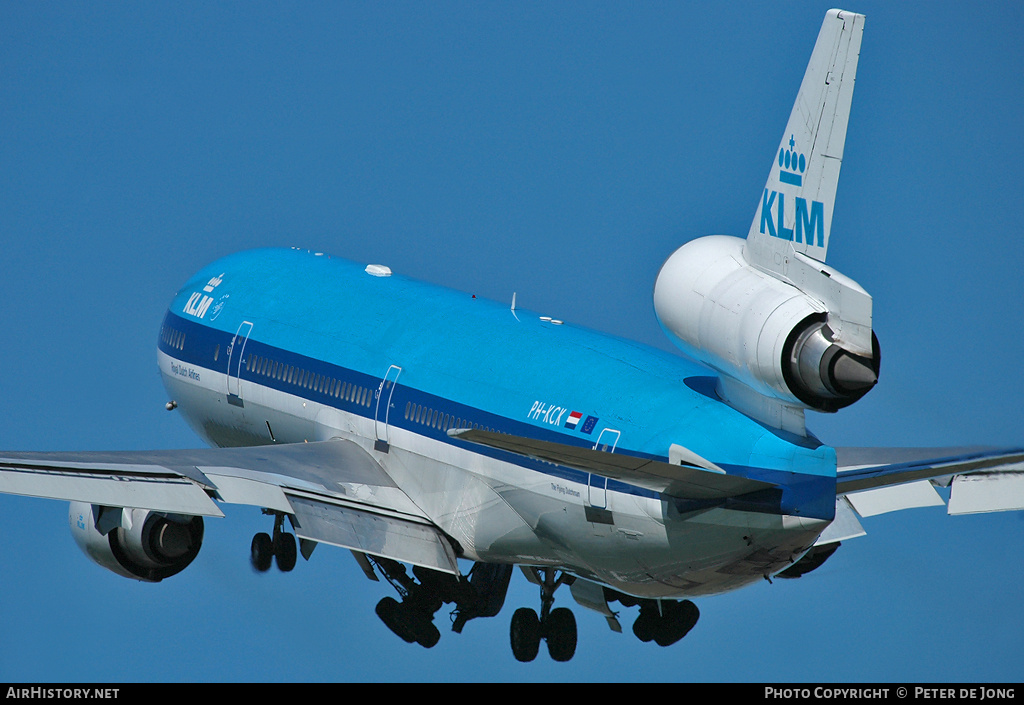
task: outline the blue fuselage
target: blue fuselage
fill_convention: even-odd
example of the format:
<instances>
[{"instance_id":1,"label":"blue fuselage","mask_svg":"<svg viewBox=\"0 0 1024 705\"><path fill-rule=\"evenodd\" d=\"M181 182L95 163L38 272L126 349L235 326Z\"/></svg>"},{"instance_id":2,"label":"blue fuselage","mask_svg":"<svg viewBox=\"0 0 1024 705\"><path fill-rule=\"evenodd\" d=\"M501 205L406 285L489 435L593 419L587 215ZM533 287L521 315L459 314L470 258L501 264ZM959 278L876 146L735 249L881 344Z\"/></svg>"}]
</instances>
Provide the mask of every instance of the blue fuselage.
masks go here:
<instances>
[{"instance_id":1,"label":"blue fuselage","mask_svg":"<svg viewBox=\"0 0 1024 705\"><path fill-rule=\"evenodd\" d=\"M176 295L166 316L159 340L160 362L166 385L192 427L211 445L230 446L352 438L368 447L385 442L398 451L381 455L381 463L398 484L476 559L557 564L622 587L625 583L608 575L637 575L634 593L709 592L730 588L785 566L809 546L835 513L835 451L811 438L799 438L768 429L722 403L714 394L715 380L707 368L674 355L453 291L321 254L291 248L246 251L217 261L194 276ZM648 489L451 438L448 429L469 427L667 461L672 444L681 445L733 474L774 483L780 490L753 504L696 508ZM596 548L588 533L586 507L604 509L611 518L595 529L612 537ZM551 523L559 502L581 509ZM721 540L709 540L704 532L731 526ZM708 545L704 556L694 541Z\"/></svg>"}]
</instances>

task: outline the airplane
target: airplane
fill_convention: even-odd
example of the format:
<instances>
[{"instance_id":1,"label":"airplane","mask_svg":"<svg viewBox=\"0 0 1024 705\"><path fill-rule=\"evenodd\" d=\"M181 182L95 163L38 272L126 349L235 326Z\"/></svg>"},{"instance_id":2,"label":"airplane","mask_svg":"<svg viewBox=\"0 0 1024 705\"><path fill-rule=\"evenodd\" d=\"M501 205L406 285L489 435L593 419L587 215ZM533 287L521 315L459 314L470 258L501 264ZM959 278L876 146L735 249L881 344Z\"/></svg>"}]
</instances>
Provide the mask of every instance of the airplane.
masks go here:
<instances>
[{"instance_id":1,"label":"airplane","mask_svg":"<svg viewBox=\"0 0 1024 705\"><path fill-rule=\"evenodd\" d=\"M402 638L431 647L440 636L432 619L443 604L455 605L457 625L499 612L515 565L542 590L540 610L516 609L510 630L513 654L521 661L534 659L543 640L555 661L573 657L576 619L566 608L553 609L555 590L567 588L577 603L600 612L614 631L623 629L610 604L640 608L632 630L640 639L667 646L681 639L698 620L693 599L770 578L800 575L822 563L840 543L861 533L858 517L937 501L932 482L951 487L951 512L1020 508L1019 450L904 451L830 448L806 432L804 410L834 412L862 398L878 380L880 354L870 326L871 296L824 262L864 18L839 11L828 13L746 240L716 236L691 241L668 259L655 285L655 307L666 332L694 362L586 331L547 316L406 280L383 265L356 265L316 252L283 249L246 252L214 263L189 280L172 303L162 328L158 355L171 406L214 448L194 451L87 453L3 453L3 492L71 500L71 529L88 556L116 574L159 582L188 567L202 545L203 517L221 517L218 502L249 504L265 509L274 522L252 539L253 566L289 570L320 542L348 548L367 576L382 575L402 597L381 599L377 615ZM463 576L458 559L475 562Z\"/></svg>"}]
</instances>

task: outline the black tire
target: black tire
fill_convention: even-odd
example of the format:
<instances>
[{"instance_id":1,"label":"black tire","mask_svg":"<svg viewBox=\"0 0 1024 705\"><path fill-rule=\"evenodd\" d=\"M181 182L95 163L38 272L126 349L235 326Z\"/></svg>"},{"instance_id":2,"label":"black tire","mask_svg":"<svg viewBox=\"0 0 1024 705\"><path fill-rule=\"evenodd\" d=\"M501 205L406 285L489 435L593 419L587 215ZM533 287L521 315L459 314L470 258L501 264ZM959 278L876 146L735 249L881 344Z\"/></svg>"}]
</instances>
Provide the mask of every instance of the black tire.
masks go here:
<instances>
[{"instance_id":1,"label":"black tire","mask_svg":"<svg viewBox=\"0 0 1024 705\"><path fill-rule=\"evenodd\" d=\"M440 638L440 633L437 627L430 621L425 621L417 631L416 642L425 648L431 648L437 644Z\"/></svg>"},{"instance_id":2,"label":"black tire","mask_svg":"<svg viewBox=\"0 0 1024 705\"><path fill-rule=\"evenodd\" d=\"M407 627L401 604L392 597L385 597L376 604L375 612L385 625L394 633L408 643L412 643L416 640L412 635Z\"/></svg>"},{"instance_id":3,"label":"black tire","mask_svg":"<svg viewBox=\"0 0 1024 705\"><path fill-rule=\"evenodd\" d=\"M544 626L547 634L546 640L549 653L552 659L558 662L568 662L574 655L577 644L577 626L573 612L567 608L557 608L550 613Z\"/></svg>"},{"instance_id":4,"label":"black tire","mask_svg":"<svg viewBox=\"0 0 1024 705\"><path fill-rule=\"evenodd\" d=\"M283 532L279 534L277 544L274 548L274 554L279 570L283 572L289 572L294 569L297 561L297 546L295 536L290 533Z\"/></svg>"},{"instance_id":5,"label":"black tire","mask_svg":"<svg viewBox=\"0 0 1024 705\"><path fill-rule=\"evenodd\" d=\"M379 601L375 609L377 615L391 631L408 643L417 643L426 648L431 648L437 644L440 638L440 632L429 616L417 611L407 603L398 601L391 597L386 597Z\"/></svg>"},{"instance_id":6,"label":"black tire","mask_svg":"<svg viewBox=\"0 0 1024 705\"><path fill-rule=\"evenodd\" d=\"M665 603L663 607L664 611L664 618L657 623L654 630L654 640L659 646L666 647L679 641L686 636L696 623L699 618L699 610L691 601L686 600L679 602Z\"/></svg>"},{"instance_id":7,"label":"black tire","mask_svg":"<svg viewBox=\"0 0 1024 705\"><path fill-rule=\"evenodd\" d=\"M510 640L513 654L519 662L529 662L535 659L539 651L541 636L541 627L539 619L535 611L526 607L517 609L513 615L510 626Z\"/></svg>"},{"instance_id":8,"label":"black tire","mask_svg":"<svg viewBox=\"0 0 1024 705\"><path fill-rule=\"evenodd\" d=\"M256 534L253 538L251 545L250 563L257 572L266 572L270 567L274 554L273 547L273 543L269 535L261 532Z\"/></svg>"},{"instance_id":9,"label":"black tire","mask_svg":"<svg viewBox=\"0 0 1024 705\"><path fill-rule=\"evenodd\" d=\"M656 624L654 619L647 613L642 610L634 621L632 629L634 634L641 642L647 643L654 640Z\"/></svg>"}]
</instances>

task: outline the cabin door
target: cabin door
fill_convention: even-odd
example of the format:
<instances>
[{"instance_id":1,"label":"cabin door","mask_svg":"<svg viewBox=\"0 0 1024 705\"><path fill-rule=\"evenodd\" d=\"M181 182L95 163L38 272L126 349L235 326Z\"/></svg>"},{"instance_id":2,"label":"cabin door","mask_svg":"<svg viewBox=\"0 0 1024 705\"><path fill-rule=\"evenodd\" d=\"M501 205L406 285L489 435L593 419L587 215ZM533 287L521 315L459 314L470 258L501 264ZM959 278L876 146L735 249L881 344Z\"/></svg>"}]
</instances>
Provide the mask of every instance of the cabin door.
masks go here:
<instances>
[{"instance_id":1,"label":"cabin door","mask_svg":"<svg viewBox=\"0 0 1024 705\"><path fill-rule=\"evenodd\" d=\"M591 473L588 478L589 502L592 507L602 509L607 508L607 477ZM601 431L593 449L608 452L614 452L620 437L620 431L606 428Z\"/></svg>"},{"instance_id":2,"label":"cabin door","mask_svg":"<svg viewBox=\"0 0 1024 705\"><path fill-rule=\"evenodd\" d=\"M239 407L243 406L241 393L240 374L241 367L245 364L245 347L253 327L252 322L242 321L227 350L228 365L227 388L227 399L228 403Z\"/></svg>"},{"instance_id":3,"label":"cabin door","mask_svg":"<svg viewBox=\"0 0 1024 705\"><path fill-rule=\"evenodd\" d=\"M375 449L382 452L389 452L388 420L392 404L392 396L402 368L396 365L390 365L376 393L375 428L376 436Z\"/></svg>"}]
</instances>

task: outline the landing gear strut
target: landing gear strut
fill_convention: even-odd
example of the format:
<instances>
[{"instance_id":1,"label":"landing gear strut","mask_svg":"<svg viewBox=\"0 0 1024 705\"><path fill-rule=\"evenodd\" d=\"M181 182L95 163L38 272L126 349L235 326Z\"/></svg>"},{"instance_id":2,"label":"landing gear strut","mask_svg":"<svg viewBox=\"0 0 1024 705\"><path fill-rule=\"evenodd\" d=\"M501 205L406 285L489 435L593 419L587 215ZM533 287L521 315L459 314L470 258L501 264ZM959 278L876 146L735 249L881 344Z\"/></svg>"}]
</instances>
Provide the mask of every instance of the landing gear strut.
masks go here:
<instances>
[{"instance_id":1,"label":"landing gear strut","mask_svg":"<svg viewBox=\"0 0 1024 705\"><path fill-rule=\"evenodd\" d=\"M540 617L532 608L519 608L513 615L510 626L510 640L513 653L516 659L522 662L532 661L538 654L541 640L545 640L550 655L553 660L562 662L570 660L574 655L577 643L577 627L573 612L567 608L551 609L554 599L554 591L561 585L572 580L563 573L556 579L554 569L531 569L536 582L541 587L541 610Z\"/></svg>"},{"instance_id":2,"label":"landing gear strut","mask_svg":"<svg viewBox=\"0 0 1024 705\"><path fill-rule=\"evenodd\" d=\"M379 557L367 558L395 588L402 601L386 596L376 606L377 615L391 631L407 642L418 643L426 648L432 648L440 639L440 632L433 622L434 614L446 603L454 603L452 630L460 633L467 622L474 618L496 616L502 608L512 572L511 565L476 563L466 578L416 566L412 569L413 577L409 576L404 566L396 561Z\"/></svg>"},{"instance_id":3,"label":"landing gear strut","mask_svg":"<svg viewBox=\"0 0 1024 705\"><path fill-rule=\"evenodd\" d=\"M283 572L289 572L295 567L297 559L297 546L295 536L282 530L285 514L264 509L264 513L273 513L275 517L274 527L272 536L262 532L255 535L252 541L250 559L253 568L259 572L266 572L270 567L272 561L276 560L278 568Z\"/></svg>"}]
</instances>

